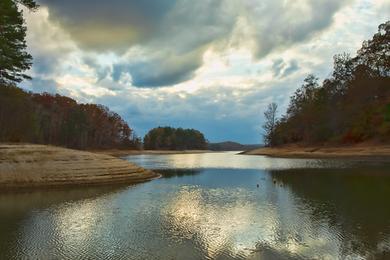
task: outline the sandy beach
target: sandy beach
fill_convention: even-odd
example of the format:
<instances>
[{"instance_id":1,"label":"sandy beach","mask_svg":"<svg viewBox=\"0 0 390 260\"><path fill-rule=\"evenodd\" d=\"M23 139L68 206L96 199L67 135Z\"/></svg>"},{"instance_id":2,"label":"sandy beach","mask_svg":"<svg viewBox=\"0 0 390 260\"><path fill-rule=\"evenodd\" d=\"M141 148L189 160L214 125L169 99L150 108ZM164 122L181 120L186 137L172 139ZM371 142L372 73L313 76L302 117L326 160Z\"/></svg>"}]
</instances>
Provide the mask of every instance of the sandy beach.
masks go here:
<instances>
[{"instance_id":1,"label":"sandy beach","mask_svg":"<svg viewBox=\"0 0 390 260\"><path fill-rule=\"evenodd\" d=\"M104 154L99 154L51 146L27 144L0 144L0 187L5 188L47 186L57 186L111 184L116 183L137 183L147 181L159 177L159 174L155 173L123 160Z\"/></svg>"},{"instance_id":2,"label":"sandy beach","mask_svg":"<svg viewBox=\"0 0 390 260\"><path fill-rule=\"evenodd\" d=\"M300 158L336 158L355 157L378 158L390 158L390 145L383 145L361 144L356 145L346 146L309 146L291 145L279 147L271 148L266 147L244 152L241 154L252 155L263 155L273 157Z\"/></svg>"}]
</instances>

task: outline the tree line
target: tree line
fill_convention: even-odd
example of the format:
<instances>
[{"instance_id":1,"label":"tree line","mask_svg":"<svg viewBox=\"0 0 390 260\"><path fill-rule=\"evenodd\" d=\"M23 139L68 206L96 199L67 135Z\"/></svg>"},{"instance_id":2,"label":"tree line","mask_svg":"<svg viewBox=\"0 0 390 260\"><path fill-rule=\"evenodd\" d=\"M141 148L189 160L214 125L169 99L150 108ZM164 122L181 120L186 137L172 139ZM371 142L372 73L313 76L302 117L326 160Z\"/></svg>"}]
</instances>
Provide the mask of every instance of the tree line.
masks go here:
<instances>
[{"instance_id":1,"label":"tree line","mask_svg":"<svg viewBox=\"0 0 390 260\"><path fill-rule=\"evenodd\" d=\"M59 95L51 95L47 93L39 94L27 92L17 87L10 85L0 85L0 142L27 142L45 144L50 144L79 149L139 148L141 144L141 140L135 135L133 130L128 125L117 113L111 111L105 106L93 104L79 104L74 100L68 97Z\"/></svg>"},{"instance_id":2,"label":"tree line","mask_svg":"<svg viewBox=\"0 0 390 260\"><path fill-rule=\"evenodd\" d=\"M138 149L142 146L141 140L121 117L116 113L111 111L105 106L93 104L79 104L71 98L59 95L51 95L47 93L39 94L24 91L16 86L16 84L32 78L24 72L32 67L32 56L27 52L26 35L27 28L19 5L22 5L31 11L35 11L39 7L34 0L0 0L0 142L26 142L56 145L79 149L107 149L111 148ZM160 127L151 130L144 138L144 149L206 149L207 145L204 135L197 130L165 127Z\"/></svg>"},{"instance_id":3,"label":"tree line","mask_svg":"<svg viewBox=\"0 0 390 260\"><path fill-rule=\"evenodd\" d=\"M16 84L31 77L23 72L31 68L32 62L32 56L26 51L27 47L25 38L27 29L23 17L23 13L18 5L22 5L31 11L35 11L39 7L34 0L0 0L0 142L28 142L44 144L50 144L80 149L103 148L140 148L141 140L135 136L134 132L121 117L104 106L93 104L79 104L71 98L59 95L41 94L30 93L18 88Z\"/></svg>"},{"instance_id":4,"label":"tree line","mask_svg":"<svg viewBox=\"0 0 390 260\"><path fill-rule=\"evenodd\" d=\"M200 131L193 129L189 129L166 127L158 127L151 130L145 135L144 140L144 149L157 150L202 150L207 149L207 142L204 136Z\"/></svg>"},{"instance_id":5,"label":"tree line","mask_svg":"<svg viewBox=\"0 0 390 260\"><path fill-rule=\"evenodd\" d=\"M265 131L264 140L266 145L273 146L291 143L304 143L308 144L321 143L356 143L373 139L383 142L390 142L390 20L378 26L378 31L371 40L364 41L355 58L345 53L334 56L334 66L332 75L320 84L317 77L309 74L305 79L302 86L292 95L285 115L278 119L275 117L277 110L276 104L270 104L265 113L266 122L263 127Z\"/></svg>"}]
</instances>

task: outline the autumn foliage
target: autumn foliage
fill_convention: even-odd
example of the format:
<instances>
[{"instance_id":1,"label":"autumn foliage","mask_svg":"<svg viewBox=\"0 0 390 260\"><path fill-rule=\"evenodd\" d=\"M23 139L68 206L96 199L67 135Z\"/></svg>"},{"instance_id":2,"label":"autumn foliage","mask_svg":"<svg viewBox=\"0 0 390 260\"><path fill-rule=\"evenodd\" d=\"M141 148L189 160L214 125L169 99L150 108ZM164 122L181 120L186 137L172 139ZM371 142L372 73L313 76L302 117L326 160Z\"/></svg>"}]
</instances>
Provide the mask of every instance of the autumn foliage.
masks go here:
<instances>
[{"instance_id":1,"label":"autumn foliage","mask_svg":"<svg viewBox=\"0 0 390 260\"><path fill-rule=\"evenodd\" d=\"M334 69L331 77L325 80L320 84L315 76L310 75L305 79L304 83L294 94L291 98L287 113L277 122L269 143L275 145L291 143L304 143L308 144L319 143L355 143L373 139L383 142L390 142L390 21L380 25L378 31L371 40L365 41L355 57L351 57L347 53L334 56Z\"/></svg>"},{"instance_id":2,"label":"autumn foliage","mask_svg":"<svg viewBox=\"0 0 390 260\"><path fill-rule=\"evenodd\" d=\"M71 98L59 95L41 94L35 94L27 92L14 86L6 85L0 85L0 142L26 142L57 145L71 148L82 149L133 148L138 148L140 145L140 140L134 135L133 131L121 117L104 106L93 104L79 104Z\"/></svg>"}]
</instances>

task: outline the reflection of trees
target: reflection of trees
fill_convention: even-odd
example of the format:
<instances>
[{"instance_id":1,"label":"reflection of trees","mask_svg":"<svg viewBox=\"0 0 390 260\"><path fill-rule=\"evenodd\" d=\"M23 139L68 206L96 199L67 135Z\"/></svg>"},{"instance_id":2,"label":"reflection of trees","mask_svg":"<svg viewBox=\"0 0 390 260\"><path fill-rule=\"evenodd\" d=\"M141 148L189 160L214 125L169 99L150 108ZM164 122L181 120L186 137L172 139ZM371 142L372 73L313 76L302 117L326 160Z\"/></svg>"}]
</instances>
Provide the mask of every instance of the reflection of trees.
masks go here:
<instances>
[{"instance_id":1,"label":"reflection of trees","mask_svg":"<svg viewBox=\"0 0 390 260\"><path fill-rule=\"evenodd\" d=\"M163 178L182 177L187 176L196 175L201 173L201 170L191 169L162 169L160 170L153 170L156 172L161 174Z\"/></svg>"},{"instance_id":2,"label":"reflection of trees","mask_svg":"<svg viewBox=\"0 0 390 260\"><path fill-rule=\"evenodd\" d=\"M385 175L388 171L388 169L378 167L367 169L362 168L350 169L300 169L276 171L278 170L269 171L271 175L277 183L288 186L295 193L301 198L303 203L308 203L312 209L310 217L316 222L325 221L339 230L342 239L343 253L359 252L363 253L367 250L371 252L377 252L375 257L382 257L385 249L378 248L386 238L386 234L390 234L390 207L388 207L388 199L390 196L390 175Z\"/></svg>"},{"instance_id":3,"label":"reflection of trees","mask_svg":"<svg viewBox=\"0 0 390 260\"><path fill-rule=\"evenodd\" d=\"M289 252L287 251L282 251L272 248L272 247L262 243L258 243L255 248L257 248L250 257L249 259L270 259L287 260L291 260L300 259L299 257L295 256Z\"/></svg>"},{"instance_id":4,"label":"reflection of trees","mask_svg":"<svg viewBox=\"0 0 390 260\"><path fill-rule=\"evenodd\" d=\"M43 209L57 204L71 201L75 202L76 201L95 198L112 193L116 193L125 188L129 185L117 184L119 185L112 185L103 187L99 186L67 188L61 188L41 190L26 190L19 192L6 193L0 194L0 207L1 217L8 215L13 216L20 213L22 215L31 210L36 209Z\"/></svg>"}]
</instances>

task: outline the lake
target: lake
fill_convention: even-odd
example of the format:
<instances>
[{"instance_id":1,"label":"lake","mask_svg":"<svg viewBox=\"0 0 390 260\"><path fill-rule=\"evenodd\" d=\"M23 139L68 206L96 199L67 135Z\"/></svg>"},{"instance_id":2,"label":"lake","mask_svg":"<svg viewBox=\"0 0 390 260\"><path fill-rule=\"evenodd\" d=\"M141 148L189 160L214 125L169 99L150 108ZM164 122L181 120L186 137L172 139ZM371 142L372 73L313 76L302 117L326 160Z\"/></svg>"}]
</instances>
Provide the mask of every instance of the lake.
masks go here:
<instances>
[{"instance_id":1,"label":"lake","mask_svg":"<svg viewBox=\"0 0 390 260\"><path fill-rule=\"evenodd\" d=\"M390 259L390 163L385 161L366 161L355 159L342 160L290 159L280 159L258 156L238 155L233 152L219 153L164 155L144 155L130 156L125 159L161 173L164 177L146 183L129 186L95 187L0 194L0 258L10 259L323 259Z\"/></svg>"}]
</instances>

